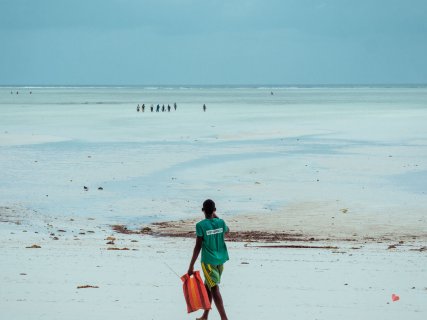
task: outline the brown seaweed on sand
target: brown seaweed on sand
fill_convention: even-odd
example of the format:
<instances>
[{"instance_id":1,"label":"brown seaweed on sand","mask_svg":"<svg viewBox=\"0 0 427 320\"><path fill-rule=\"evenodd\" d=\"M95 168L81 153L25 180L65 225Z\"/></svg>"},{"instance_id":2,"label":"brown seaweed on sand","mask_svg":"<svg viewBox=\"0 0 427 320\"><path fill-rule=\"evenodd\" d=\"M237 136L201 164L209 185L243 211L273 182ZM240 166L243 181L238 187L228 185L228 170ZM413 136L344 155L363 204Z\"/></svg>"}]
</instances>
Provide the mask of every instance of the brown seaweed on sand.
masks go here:
<instances>
[{"instance_id":1,"label":"brown seaweed on sand","mask_svg":"<svg viewBox=\"0 0 427 320\"><path fill-rule=\"evenodd\" d=\"M34 244L32 246L28 246L25 248L41 248L41 246Z\"/></svg>"}]
</instances>

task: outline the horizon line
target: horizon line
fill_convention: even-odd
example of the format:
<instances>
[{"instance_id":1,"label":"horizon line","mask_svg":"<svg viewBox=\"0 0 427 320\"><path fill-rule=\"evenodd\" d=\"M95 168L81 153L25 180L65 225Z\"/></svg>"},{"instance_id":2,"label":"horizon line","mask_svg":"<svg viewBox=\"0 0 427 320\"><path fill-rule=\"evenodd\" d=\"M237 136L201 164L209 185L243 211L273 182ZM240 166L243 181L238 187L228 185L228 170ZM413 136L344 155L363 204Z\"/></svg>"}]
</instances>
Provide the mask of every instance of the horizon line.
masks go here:
<instances>
[{"instance_id":1,"label":"horizon line","mask_svg":"<svg viewBox=\"0 0 427 320\"><path fill-rule=\"evenodd\" d=\"M348 83L344 84L330 83L309 83L305 84L299 83L277 84L265 84L262 83L258 84L0 84L0 87L4 88L21 87L61 87L118 87L183 87L193 88L198 87L209 87L213 88L227 87L258 88L263 87L267 88L282 87L284 88L289 87L422 87L427 86L427 83Z\"/></svg>"}]
</instances>

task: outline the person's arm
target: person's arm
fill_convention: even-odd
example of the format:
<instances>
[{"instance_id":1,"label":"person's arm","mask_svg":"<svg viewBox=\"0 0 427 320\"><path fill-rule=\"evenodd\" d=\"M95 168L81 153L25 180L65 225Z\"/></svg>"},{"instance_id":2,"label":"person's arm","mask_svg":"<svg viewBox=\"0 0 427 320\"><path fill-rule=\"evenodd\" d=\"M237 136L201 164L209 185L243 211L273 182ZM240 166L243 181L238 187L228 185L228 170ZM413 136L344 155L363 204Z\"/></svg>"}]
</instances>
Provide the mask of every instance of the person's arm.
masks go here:
<instances>
[{"instance_id":1,"label":"person's arm","mask_svg":"<svg viewBox=\"0 0 427 320\"><path fill-rule=\"evenodd\" d=\"M193 251L193 255L187 273L191 276L193 273L194 269L194 265L197 259L199 254L202 247L203 237L201 237L197 236L196 243Z\"/></svg>"},{"instance_id":2,"label":"person's arm","mask_svg":"<svg viewBox=\"0 0 427 320\"><path fill-rule=\"evenodd\" d=\"M227 234L231 231L230 230L228 226L225 222L224 220L224 226L225 228L224 233Z\"/></svg>"}]
</instances>

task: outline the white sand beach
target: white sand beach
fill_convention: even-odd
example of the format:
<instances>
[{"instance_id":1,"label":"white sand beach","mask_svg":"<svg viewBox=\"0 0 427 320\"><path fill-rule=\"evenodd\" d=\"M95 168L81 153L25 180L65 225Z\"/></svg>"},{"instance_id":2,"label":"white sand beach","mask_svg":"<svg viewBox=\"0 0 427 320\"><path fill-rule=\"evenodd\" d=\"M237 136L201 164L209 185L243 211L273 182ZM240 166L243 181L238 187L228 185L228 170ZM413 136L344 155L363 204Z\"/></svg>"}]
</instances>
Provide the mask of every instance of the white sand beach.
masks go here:
<instances>
[{"instance_id":1,"label":"white sand beach","mask_svg":"<svg viewBox=\"0 0 427 320\"><path fill-rule=\"evenodd\" d=\"M148 319L195 319L196 314L187 315L181 282L173 270L180 275L186 273L194 239L175 237L171 238L134 234L129 235L112 232L108 225L98 224L96 220L77 218L71 220L48 217L28 216L32 222L12 223L0 223L2 258L0 264L2 289L0 295L1 317L17 319L113 319L121 317ZM226 264L221 289L229 317L233 319L254 319L274 317L300 319L400 319L404 317L423 320L427 311L425 301L427 294L426 251L418 250L426 245L425 241L404 243L384 242L355 243L351 242L310 243L315 246L334 245L333 249L313 248L262 248L262 246L295 245L295 241L277 243L227 242L231 259ZM392 302L391 297L393 293L399 295L400 301ZM220 319L214 309L210 319ZM115 237L114 245L108 245L109 237ZM387 249L391 243L397 244L393 249ZM98 287L77 289L86 285ZM26 248L36 244L42 248ZM117 251L108 248L129 249Z\"/></svg>"},{"instance_id":2,"label":"white sand beach","mask_svg":"<svg viewBox=\"0 0 427 320\"><path fill-rule=\"evenodd\" d=\"M271 88L32 88L32 94L22 87L19 95L10 95L10 88L0 88L0 231L1 269L0 318L21 319L113 319L121 317L148 319L195 319L195 314L187 315L179 276L186 272L194 244L194 223L202 218L201 204L207 197L216 200L219 215L227 221L232 231L228 239L230 260L226 265L221 289L229 319L424 319L427 313L427 128L427 88L380 88L274 88L274 95L270 95ZM178 103L178 110L164 113L136 112L136 104L168 104ZM114 225L126 227L127 232L116 232ZM391 294L397 294L401 300L392 302ZM209 319L220 319L215 309ZM207 104L207 112L202 111L203 102Z\"/></svg>"}]
</instances>

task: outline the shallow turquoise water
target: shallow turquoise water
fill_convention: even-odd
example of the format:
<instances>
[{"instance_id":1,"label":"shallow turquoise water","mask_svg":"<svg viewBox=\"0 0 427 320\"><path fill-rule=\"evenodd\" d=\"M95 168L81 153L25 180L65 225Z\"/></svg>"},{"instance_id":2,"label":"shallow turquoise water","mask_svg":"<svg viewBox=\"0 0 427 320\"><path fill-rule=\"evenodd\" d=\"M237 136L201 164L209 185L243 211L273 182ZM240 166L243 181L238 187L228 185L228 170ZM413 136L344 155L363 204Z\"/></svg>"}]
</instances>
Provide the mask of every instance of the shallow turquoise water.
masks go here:
<instances>
[{"instance_id":1,"label":"shallow turquoise water","mask_svg":"<svg viewBox=\"0 0 427 320\"><path fill-rule=\"evenodd\" d=\"M192 88L84 87L75 88L0 88L0 205L21 205L51 215L81 215L136 222L188 217L199 213L200 203L206 198L215 198L223 211L230 213L268 213L279 209L292 201L334 201L338 199L362 203L369 206L374 200L397 208L409 202L415 202L422 206L426 205L424 172L427 168L427 88ZM168 104L178 103L178 110L164 113L146 112L150 104ZM136 113L136 105L144 103L147 107L145 113ZM207 112L201 111L204 103L208 106Z\"/></svg>"}]
</instances>

